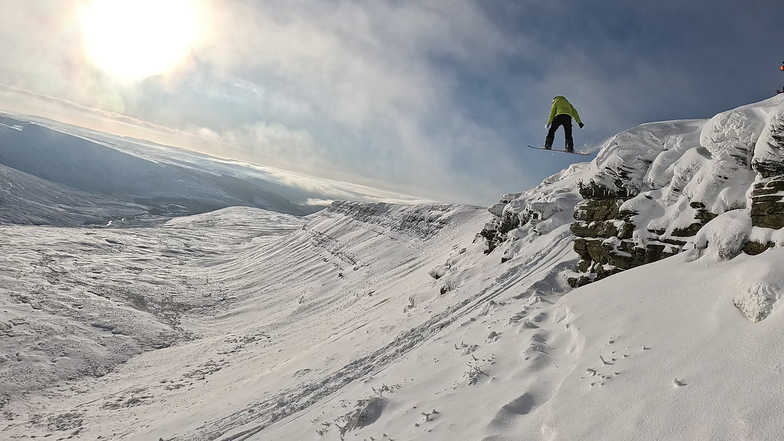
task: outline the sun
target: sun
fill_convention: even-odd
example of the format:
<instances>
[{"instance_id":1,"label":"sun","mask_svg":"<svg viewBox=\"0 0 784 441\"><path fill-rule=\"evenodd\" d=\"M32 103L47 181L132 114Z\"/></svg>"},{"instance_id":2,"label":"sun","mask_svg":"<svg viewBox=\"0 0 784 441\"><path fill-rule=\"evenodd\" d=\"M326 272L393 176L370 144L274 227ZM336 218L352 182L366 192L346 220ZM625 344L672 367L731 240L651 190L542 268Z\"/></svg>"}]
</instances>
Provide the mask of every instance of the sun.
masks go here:
<instances>
[{"instance_id":1,"label":"sun","mask_svg":"<svg viewBox=\"0 0 784 441\"><path fill-rule=\"evenodd\" d=\"M194 0L94 0L81 11L81 24L86 54L93 63L112 76L122 81L133 82L152 76L169 72L186 59L191 49L199 38L200 30Z\"/></svg>"}]
</instances>

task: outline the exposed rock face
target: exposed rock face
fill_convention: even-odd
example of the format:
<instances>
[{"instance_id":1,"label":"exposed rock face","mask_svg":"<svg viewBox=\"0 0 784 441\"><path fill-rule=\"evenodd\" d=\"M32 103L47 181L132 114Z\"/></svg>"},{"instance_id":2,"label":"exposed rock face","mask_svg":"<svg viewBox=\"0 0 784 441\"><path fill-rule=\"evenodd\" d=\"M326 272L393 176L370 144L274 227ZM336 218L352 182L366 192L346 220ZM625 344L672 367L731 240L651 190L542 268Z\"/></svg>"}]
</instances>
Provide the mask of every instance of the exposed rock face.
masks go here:
<instances>
[{"instance_id":1,"label":"exposed rock face","mask_svg":"<svg viewBox=\"0 0 784 441\"><path fill-rule=\"evenodd\" d=\"M784 150L784 115L779 114L773 121L761 138L759 143L760 159L755 158L753 165L759 176L753 187L751 209L752 222L755 227L778 229L784 227L784 158L780 157Z\"/></svg>"},{"instance_id":2,"label":"exposed rock face","mask_svg":"<svg viewBox=\"0 0 784 441\"><path fill-rule=\"evenodd\" d=\"M704 223L698 219L711 217L700 202L693 204L681 193L690 180L694 167L682 166L683 172L677 174L673 165L683 160L684 153L697 142L700 125L690 121L680 122L647 124L623 133L608 141L592 166L591 172L580 182L579 191L583 201L576 206L571 230L575 237L574 250L581 257L576 269L585 274L568 279L571 286L580 286L627 269L655 261L678 253L686 242ZM689 209L690 213L684 214L679 210L666 212L667 202ZM677 138L671 136L672 132L682 134Z\"/></svg>"},{"instance_id":3,"label":"exposed rock face","mask_svg":"<svg viewBox=\"0 0 784 441\"><path fill-rule=\"evenodd\" d=\"M755 226L766 228L779 229L784 227L784 175L781 175L766 179L764 178L754 184L752 198L751 215Z\"/></svg>"}]
</instances>

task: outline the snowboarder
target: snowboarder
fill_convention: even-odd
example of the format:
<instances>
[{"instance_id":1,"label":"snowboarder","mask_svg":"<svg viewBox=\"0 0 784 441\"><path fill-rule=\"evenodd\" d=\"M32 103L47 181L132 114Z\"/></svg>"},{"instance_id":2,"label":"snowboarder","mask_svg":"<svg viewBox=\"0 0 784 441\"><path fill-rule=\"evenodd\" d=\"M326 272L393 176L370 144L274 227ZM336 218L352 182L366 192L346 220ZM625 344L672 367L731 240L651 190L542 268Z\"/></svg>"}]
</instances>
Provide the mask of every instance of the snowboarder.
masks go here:
<instances>
[{"instance_id":1,"label":"snowboarder","mask_svg":"<svg viewBox=\"0 0 784 441\"><path fill-rule=\"evenodd\" d=\"M776 90L777 94L779 94L784 93L784 88L783 86L782 90ZM784 62L782 62L782 64L780 68L781 71L784 72Z\"/></svg>"},{"instance_id":2,"label":"snowboarder","mask_svg":"<svg viewBox=\"0 0 784 441\"><path fill-rule=\"evenodd\" d=\"M545 142L545 149L551 150L556 131L560 126L564 126L565 138L565 148L567 152L574 153L574 143L572 135L572 119L573 117L581 129L585 126L581 121L578 112L564 96L556 96L553 100L553 102L548 122L546 126L549 130Z\"/></svg>"}]
</instances>

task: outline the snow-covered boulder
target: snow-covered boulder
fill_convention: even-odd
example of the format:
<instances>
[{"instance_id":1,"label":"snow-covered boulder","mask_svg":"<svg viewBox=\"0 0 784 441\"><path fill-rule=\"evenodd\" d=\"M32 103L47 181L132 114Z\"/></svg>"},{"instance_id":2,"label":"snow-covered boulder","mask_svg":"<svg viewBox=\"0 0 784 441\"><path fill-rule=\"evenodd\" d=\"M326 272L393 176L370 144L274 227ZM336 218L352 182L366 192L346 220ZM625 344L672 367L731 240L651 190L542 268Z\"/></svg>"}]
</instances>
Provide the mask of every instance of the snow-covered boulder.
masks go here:
<instances>
[{"instance_id":1,"label":"snow-covered boulder","mask_svg":"<svg viewBox=\"0 0 784 441\"><path fill-rule=\"evenodd\" d=\"M499 203L489 207L488 211L494 215L494 222L487 224L480 234L488 241L488 252L492 252L500 243L510 240L515 240L530 234L534 236L544 235L570 224L573 220L573 213L576 205L581 199L578 188L579 180L589 165L585 163L574 165L546 179L538 187L522 193L513 193L502 196Z\"/></svg>"},{"instance_id":2,"label":"snow-covered boulder","mask_svg":"<svg viewBox=\"0 0 784 441\"><path fill-rule=\"evenodd\" d=\"M752 281L740 290L733 300L736 307L752 322L759 322L767 318L773 311L784 294L784 260L782 260L784 250L779 249L765 255L756 257L752 260L745 261L733 270L738 274L737 280Z\"/></svg>"},{"instance_id":3,"label":"snow-covered boulder","mask_svg":"<svg viewBox=\"0 0 784 441\"><path fill-rule=\"evenodd\" d=\"M748 240L752 227L751 217L747 210L735 210L721 215L709 223L703 228L698 231L694 239L694 247L700 254L705 253L715 256L719 260L729 260L739 255Z\"/></svg>"}]
</instances>

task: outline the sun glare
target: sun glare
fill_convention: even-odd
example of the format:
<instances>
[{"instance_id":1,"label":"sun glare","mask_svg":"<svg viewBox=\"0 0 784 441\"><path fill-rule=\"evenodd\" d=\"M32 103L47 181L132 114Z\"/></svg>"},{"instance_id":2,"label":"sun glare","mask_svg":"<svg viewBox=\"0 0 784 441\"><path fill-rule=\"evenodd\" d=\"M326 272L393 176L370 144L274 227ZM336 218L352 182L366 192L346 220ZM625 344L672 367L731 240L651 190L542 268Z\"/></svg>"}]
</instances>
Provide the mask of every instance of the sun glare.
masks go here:
<instances>
[{"instance_id":1,"label":"sun glare","mask_svg":"<svg viewBox=\"0 0 784 441\"><path fill-rule=\"evenodd\" d=\"M193 0L94 0L82 11L81 21L86 53L90 60L107 73L120 80L130 82L141 80L147 77L168 72L185 60L191 48L199 36L199 26Z\"/></svg>"}]
</instances>

